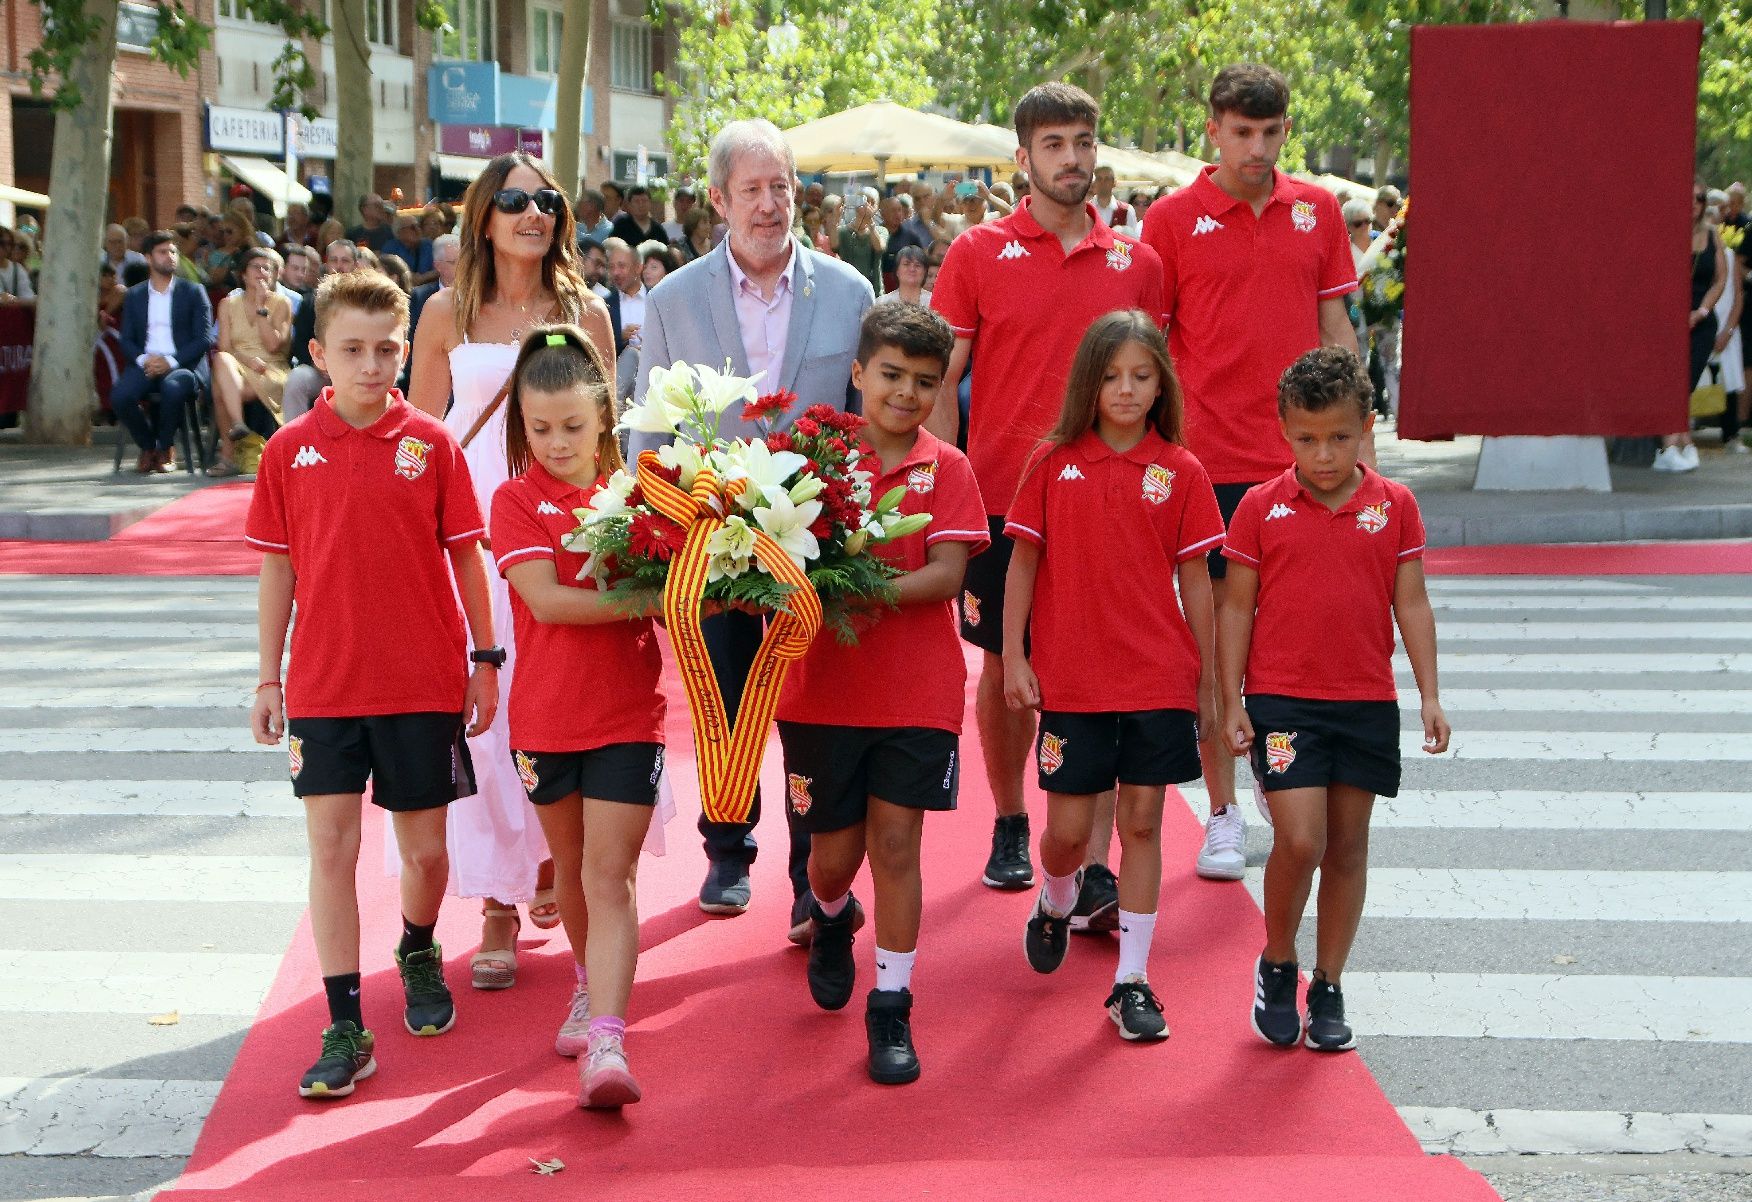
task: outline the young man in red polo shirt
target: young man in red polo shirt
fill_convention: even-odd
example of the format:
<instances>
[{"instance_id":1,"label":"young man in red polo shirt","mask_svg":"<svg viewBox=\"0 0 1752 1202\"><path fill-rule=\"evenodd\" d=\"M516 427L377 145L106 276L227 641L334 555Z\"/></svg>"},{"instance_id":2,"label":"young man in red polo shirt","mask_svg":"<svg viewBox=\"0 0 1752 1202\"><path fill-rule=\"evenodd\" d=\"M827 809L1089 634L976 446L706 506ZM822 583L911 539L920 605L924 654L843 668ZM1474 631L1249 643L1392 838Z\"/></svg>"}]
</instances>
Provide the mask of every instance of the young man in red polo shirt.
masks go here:
<instances>
[{"instance_id":1,"label":"young man in red polo shirt","mask_svg":"<svg viewBox=\"0 0 1752 1202\"><path fill-rule=\"evenodd\" d=\"M965 666L955 629L952 601L960 590L969 555L988 544L984 505L967 459L921 426L935 403L954 337L942 319L919 305L880 304L865 315L851 381L863 397L864 438L875 452L873 497L904 485L901 514L930 514L926 528L882 546L878 552L904 574L895 579L898 609L881 609L850 648L824 633L791 671L778 712L790 810L812 834L809 879L814 898L808 976L812 997L823 1009L842 1009L854 992L856 908L850 886L868 854L875 893L875 987L867 998L868 1073L877 1083L902 1084L916 1080L921 1070L911 1036L911 983L921 912L920 844L924 812L954 808L959 777L959 736L965 697Z\"/></svg>"},{"instance_id":2,"label":"young man in red polo shirt","mask_svg":"<svg viewBox=\"0 0 1752 1202\"><path fill-rule=\"evenodd\" d=\"M1343 297L1358 286L1338 201L1324 189L1292 179L1275 166L1290 129L1288 84L1269 65L1241 64L1224 68L1212 83L1207 133L1219 159L1188 186L1156 202L1145 215L1143 238L1162 258L1170 349L1186 395L1186 443L1208 471L1226 522L1249 488L1280 473L1293 458L1280 436L1275 411L1278 377L1299 354L1320 345L1358 351ZM1234 762L1224 749L1202 744L1211 815L1195 869L1208 879L1240 880L1244 874L1244 822L1235 801ZM1209 566L1218 603L1222 601L1226 562L1213 552Z\"/></svg>"},{"instance_id":3,"label":"young man in red polo shirt","mask_svg":"<svg viewBox=\"0 0 1752 1202\"><path fill-rule=\"evenodd\" d=\"M1372 387L1355 353L1323 347L1302 355L1282 376L1279 405L1283 432L1295 465L1248 492L1233 516L1224 553L1233 563L1218 622L1218 656L1227 754L1252 753L1254 772L1269 800L1275 838L1264 877L1265 948L1256 968L1252 1027L1268 1043L1292 1047L1303 1035L1303 1019L1297 1008L1296 936L1317 868L1320 873L1316 967L1307 994L1306 1044L1314 1050L1341 1051L1355 1047L1339 984L1365 901L1369 817L1375 795L1396 796L1400 778L1400 723L1392 661L1396 619L1420 694L1425 752L1446 751L1451 732L1438 697L1435 625L1422 570L1425 535L1413 493L1358 463L1372 415Z\"/></svg>"},{"instance_id":4,"label":"young man in red polo shirt","mask_svg":"<svg viewBox=\"0 0 1752 1202\"><path fill-rule=\"evenodd\" d=\"M395 955L404 985L406 1030L415 1035L441 1035L456 1016L433 934L447 878L446 805L474 789L463 738L488 727L497 705L497 667L505 657L494 641L486 568L480 546L484 526L461 449L440 422L408 405L394 386L406 356L407 300L399 288L376 272L332 276L317 290L313 362L333 380L309 412L282 428L264 452L246 528L247 542L264 552L259 597L261 682L250 719L256 742L273 746L287 733L292 787L305 804L311 849L311 915L331 1023L322 1033L322 1054L299 1082L302 1097L342 1098L375 1069L373 1036L363 1023L360 998L359 919L355 889L363 791L370 780L373 802L391 813L400 850L403 935ZM280 668L294 606L298 615L282 698ZM456 603L459 594L477 650L470 657Z\"/></svg>"},{"instance_id":5,"label":"young man in red polo shirt","mask_svg":"<svg viewBox=\"0 0 1752 1202\"><path fill-rule=\"evenodd\" d=\"M953 445L958 433L957 386L976 348L979 365L972 382L967 451L987 508L991 549L970 561L962 597L962 637L985 652L975 705L985 766L997 813L984 883L998 889L1027 889L1034 883L1022 782L1035 735L1034 714L1009 710L1004 698L1003 645L1004 589L1011 545L1003 525L1028 456L1057 421L1076 348L1093 320L1115 310L1138 308L1154 316L1162 312L1162 272L1154 250L1106 226L1087 199L1094 177L1099 106L1085 91L1055 81L1032 88L1016 106L1017 162L1031 182L1031 193L1006 217L971 228L952 242L938 276L931 303L953 328L957 339L941 397L928 424L935 436ZM1079 929L1111 930L1117 923L1117 884L1107 865L1115 798L1108 790L1097 803L1094 836L1077 915Z\"/></svg>"}]
</instances>

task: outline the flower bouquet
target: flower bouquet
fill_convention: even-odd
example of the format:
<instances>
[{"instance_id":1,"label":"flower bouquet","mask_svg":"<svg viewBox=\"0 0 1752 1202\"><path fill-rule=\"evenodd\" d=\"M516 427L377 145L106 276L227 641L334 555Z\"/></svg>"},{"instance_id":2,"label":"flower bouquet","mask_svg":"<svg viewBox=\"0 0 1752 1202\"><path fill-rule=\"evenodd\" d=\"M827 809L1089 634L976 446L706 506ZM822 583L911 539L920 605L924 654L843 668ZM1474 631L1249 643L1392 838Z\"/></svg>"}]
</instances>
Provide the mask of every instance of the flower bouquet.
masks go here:
<instances>
[{"instance_id":1,"label":"flower bouquet","mask_svg":"<svg viewBox=\"0 0 1752 1202\"><path fill-rule=\"evenodd\" d=\"M1360 304L1365 322L1370 326L1394 320L1402 314L1404 306L1404 270L1409 199L1401 204L1395 222L1380 236L1388 241L1372 270L1366 273L1360 283Z\"/></svg>"},{"instance_id":2,"label":"flower bouquet","mask_svg":"<svg viewBox=\"0 0 1752 1202\"><path fill-rule=\"evenodd\" d=\"M931 517L899 514L904 485L872 504L871 473L859 466L872 450L857 437L864 419L818 405L805 410L787 431L773 428L798 398L784 391L757 397L753 379L686 363L652 370L645 401L627 411L616 429L671 436L673 443L640 454L636 465L616 471L580 511L566 547L587 557L579 579L589 577L630 611L647 611L659 598L690 702L705 810L716 821L744 821L751 801L762 747L788 664L801 657L824 623L843 641L855 642L854 611L893 600L895 568L870 552L874 546L920 531ZM772 614L748 678L734 731L725 720L726 711L699 629L703 602ZM759 439L725 439L717 431L722 414L735 407L764 433Z\"/></svg>"}]
</instances>

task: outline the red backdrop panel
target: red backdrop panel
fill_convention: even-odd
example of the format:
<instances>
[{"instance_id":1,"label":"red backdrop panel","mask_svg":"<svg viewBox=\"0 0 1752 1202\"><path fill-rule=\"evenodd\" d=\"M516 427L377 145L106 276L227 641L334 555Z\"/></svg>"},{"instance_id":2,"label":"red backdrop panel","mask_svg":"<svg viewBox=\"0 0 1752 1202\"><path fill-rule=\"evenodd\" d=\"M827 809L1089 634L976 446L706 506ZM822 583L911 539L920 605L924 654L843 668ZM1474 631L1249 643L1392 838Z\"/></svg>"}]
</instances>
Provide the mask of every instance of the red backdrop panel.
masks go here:
<instances>
[{"instance_id":1,"label":"red backdrop panel","mask_svg":"<svg viewBox=\"0 0 1752 1202\"><path fill-rule=\"evenodd\" d=\"M1525 25L1419 27L1413 31L1411 88L1413 212L1409 221L1400 434L1423 439L1460 435L1648 435L1681 430L1687 419L1689 246L1700 25L1688 22L1598 24L1560 21Z\"/></svg>"}]
</instances>

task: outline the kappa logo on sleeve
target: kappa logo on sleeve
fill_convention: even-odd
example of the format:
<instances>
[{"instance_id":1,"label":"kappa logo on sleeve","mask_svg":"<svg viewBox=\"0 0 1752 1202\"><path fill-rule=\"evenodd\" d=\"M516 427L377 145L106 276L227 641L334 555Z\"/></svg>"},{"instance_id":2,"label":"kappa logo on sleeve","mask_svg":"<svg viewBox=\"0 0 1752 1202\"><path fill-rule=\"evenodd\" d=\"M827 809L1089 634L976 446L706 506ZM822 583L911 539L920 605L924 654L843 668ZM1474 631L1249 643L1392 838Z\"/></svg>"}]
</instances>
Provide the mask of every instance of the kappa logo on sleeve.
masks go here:
<instances>
[{"instance_id":1,"label":"kappa logo on sleeve","mask_svg":"<svg viewBox=\"0 0 1752 1202\"><path fill-rule=\"evenodd\" d=\"M1007 242L996 256L999 261L1014 260L1024 257L1031 257L1031 252L1024 248L1019 241L1013 239Z\"/></svg>"},{"instance_id":2,"label":"kappa logo on sleeve","mask_svg":"<svg viewBox=\"0 0 1752 1202\"><path fill-rule=\"evenodd\" d=\"M1265 742L1268 767L1268 772L1278 774L1285 772L1295 761L1297 753L1293 746L1298 732L1273 732L1267 734Z\"/></svg>"},{"instance_id":3,"label":"kappa logo on sleeve","mask_svg":"<svg viewBox=\"0 0 1752 1202\"><path fill-rule=\"evenodd\" d=\"M394 468L396 473L406 479L413 480L424 474L427 468L429 453L432 447L431 443L410 436L402 438L398 445L394 457Z\"/></svg>"},{"instance_id":4,"label":"kappa logo on sleeve","mask_svg":"<svg viewBox=\"0 0 1752 1202\"><path fill-rule=\"evenodd\" d=\"M562 511L550 501L545 499L540 502L536 508L537 515L561 515Z\"/></svg>"},{"instance_id":5,"label":"kappa logo on sleeve","mask_svg":"<svg viewBox=\"0 0 1752 1202\"><path fill-rule=\"evenodd\" d=\"M1304 233L1311 233L1316 229L1317 221L1317 213L1315 205L1311 201L1301 200L1293 203L1291 209L1291 217L1293 226L1296 231Z\"/></svg>"},{"instance_id":6,"label":"kappa logo on sleeve","mask_svg":"<svg viewBox=\"0 0 1752 1202\"><path fill-rule=\"evenodd\" d=\"M1391 506L1391 501L1384 501L1376 505L1366 506L1357 513L1357 528L1365 533L1374 534L1378 533L1388 525L1387 511Z\"/></svg>"},{"instance_id":7,"label":"kappa logo on sleeve","mask_svg":"<svg viewBox=\"0 0 1752 1202\"><path fill-rule=\"evenodd\" d=\"M539 776L532 758L523 751L514 751L514 761L517 774L526 792L533 793L539 786Z\"/></svg>"},{"instance_id":8,"label":"kappa logo on sleeve","mask_svg":"<svg viewBox=\"0 0 1752 1202\"><path fill-rule=\"evenodd\" d=\"M787 774L787 795L789 805L793 813L800 817L806 816L812 808L813 800L810 789L814 779L798 774Z\"/></svg>"},{"instance_id":9,"label":"kappa logo on sleeve","mask_svg":"<svg viewBox=\"0 0 1752 1202\"><path fill-rule=\"evenodd\" d=\"M1145 469L1142 482L1142 496L1145 501L1158 505L1168 501L1171 497L1176 473L1159 464L1150 464Z\"/></svg>"},{"instance_id":10,"label":"kappa logo on sleeve","mask_svg":"<svg viewBox=\"0 0 1752 1202\"><path fill-rule=\"evenodd\" d=\"M302 751L303 737L291 736L288 741L288 755L290 775L293 780L297 779L301 773L304 763Z\"/></svg>"},{"instance_id":11,"label":"kappa logo on sleeve","mask_svg":"<svg viewBox=\"0 0 1752 1202\"><path fill-rule=\"evenodd\" d=\"M1295 512L1292 507L1280 502L1274 504L1267 514L1264 520L1268 522L1277 519L1293 516Z\"/></svg>"},{"instance_id":12,"label":"kappa logo on sleeve","mask_svg":"<svg viewBox=\"0 0 1752 1202\"><path fill-rule=\"evenodd\" d=\"M907 478L907 485L910 491L920 495L931 493L934 489L936 469L936 463L917 465L909 471Z\"/></svg>"},{"instance_id":13,"label":"kappa logo on sleeve","mask_svg":"<svg viewBox=\"0 0 1752 1202\"><path fill-rule=\"evenodd\" d=\"M312 445L303 445L298 451L290 463L293 469L313 466L327 462L326 458Z\"/></svg>"},{"instance_id":14,"label":"kappa logo on sleeve","mask_svg":"<svg viewBox=\"0 0 1752 1202\"><path fill-rule=\"evenodd\" d=\"M1200 215L1196 221L1192 231L1193 237L1204 235L1225 228L1222 224L1209 215Z\"/></svg>"},{"instance_id":15,"label":"kappa logo on sleeve","mask_svg":"<svg viewBox=\"0 0 1752 1202\"><path fill-rule=\"evenodd\" d=\"M1060 736L1044 732L1041 734L1038 758L1040 771L1044 775L1052 775L1063 766L1065 749L1069 741Z\"/></svg>"},{"instance_id":16,"label":"kappa logo on sleeve","mask_svg":"<svg viewBox=\"0 0 1752 1202\"><path fill-rule=\"evenodd\" d=\"M964 590L962 599L963 619L967 626L971 628L977 628L980 624L981 619L980 610L980 598L968 590Z\"/></svg>"},{"instance_id":17,"label":"kappa logo on sleeve","mask_svg":"<svg viewBox=\"0 0 1752 1202\"><path fill-rule=\"evenodd\" d=\"M1082 480L1086 478L1075 463L1064 465L1057 478L1060 481Z\"/></svg>"}]
</instances>

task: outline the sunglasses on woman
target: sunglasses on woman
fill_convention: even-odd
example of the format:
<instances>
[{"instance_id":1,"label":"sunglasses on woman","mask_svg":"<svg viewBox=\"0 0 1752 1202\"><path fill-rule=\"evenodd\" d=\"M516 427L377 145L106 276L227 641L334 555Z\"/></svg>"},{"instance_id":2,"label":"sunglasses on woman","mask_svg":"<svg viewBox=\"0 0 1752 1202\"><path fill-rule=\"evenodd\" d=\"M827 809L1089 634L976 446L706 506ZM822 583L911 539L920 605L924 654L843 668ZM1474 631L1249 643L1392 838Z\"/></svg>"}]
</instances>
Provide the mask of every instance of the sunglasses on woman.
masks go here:
<instances>
[{"instance_id":1,"label":"sunglasses on woman","mask_svg":"<svg viewBox=\"0 0 1752 1202\"><path fill-rule=\"evenodd\" d=\"M557 216L567 205L566 199L558 190L550 188L537 189L533 194L521 188L506 188L493 193L492 201L497 210L508 215L516 215L525 212L532 201L539 211L549 216Z\"/></svg>"}]
</instances>

